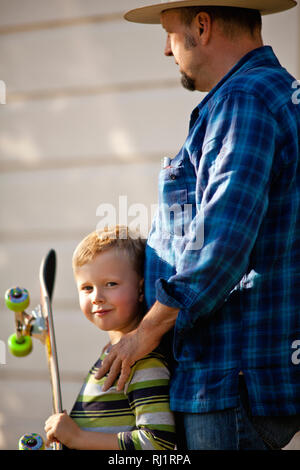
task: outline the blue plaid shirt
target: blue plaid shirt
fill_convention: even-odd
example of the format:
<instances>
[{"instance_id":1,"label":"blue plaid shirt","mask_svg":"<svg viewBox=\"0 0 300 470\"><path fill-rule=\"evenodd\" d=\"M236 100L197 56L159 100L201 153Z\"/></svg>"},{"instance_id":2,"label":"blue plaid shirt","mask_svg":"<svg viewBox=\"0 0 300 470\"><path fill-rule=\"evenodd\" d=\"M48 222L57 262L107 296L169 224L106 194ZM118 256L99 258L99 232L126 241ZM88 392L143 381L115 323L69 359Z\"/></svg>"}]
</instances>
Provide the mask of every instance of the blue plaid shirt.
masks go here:
<instances>
[{"instance_id":1,"label":"blue plaid shirt","mask_svg":"<svg viewBox=\"0 0 300 470\"><path fill-rule=\"evenodd\" d=\"M300 106L292 99L295 92L295 80L280 64L269 46L252 51L242 58L206 97L192 113L188 136L179 154L160 171L159 194L159 207L149 235L146 252L145 283L146 300L149 307L157 300L166 305L180 309L174 332L173 352L177 363L171 386L171 406L173 410L200 413L238 406L238 374L243 371L248 389L251 408L254 415L286 415L300 413L300 366L295 349L300 339L300 163Z\"/></svg>"}]
</instances>

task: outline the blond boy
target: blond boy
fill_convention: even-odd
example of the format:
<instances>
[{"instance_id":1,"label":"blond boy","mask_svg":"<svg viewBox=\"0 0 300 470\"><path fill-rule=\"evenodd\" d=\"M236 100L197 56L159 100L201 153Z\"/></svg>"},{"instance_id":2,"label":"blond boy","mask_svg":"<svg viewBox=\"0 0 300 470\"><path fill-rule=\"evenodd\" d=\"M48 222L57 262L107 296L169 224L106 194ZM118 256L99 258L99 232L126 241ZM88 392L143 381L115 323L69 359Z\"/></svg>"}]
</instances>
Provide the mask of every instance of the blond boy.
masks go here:
<instances>
[{"instance_id":1,"label":"blond boy","mask_svg":"<svg viewBox=\"0 0 300 470\"><path fill-rule=\"evenodd\" d=\"M82 450L156 450L173 449L175 445L175 434L174 419L169 407L168 387L170 374L162 354L157 350L136 362L133 366L124 391L118 391L115 383L108 391L103 391L102 386L106 378L96 380L94 376L109 350L109 345L89 372L70 415L66 413L52 415L45 423L48 443L59 441L68 448ZM110 345L116 344L126 334L136 329L144 313L143 300L144 241L135 235L131 235L126 227L115 227L114 229L91 233L77 247L73 256L73 270L79 294L80 307L85 316L98 328L109 333Z\"/></svg>"}]
</instances>

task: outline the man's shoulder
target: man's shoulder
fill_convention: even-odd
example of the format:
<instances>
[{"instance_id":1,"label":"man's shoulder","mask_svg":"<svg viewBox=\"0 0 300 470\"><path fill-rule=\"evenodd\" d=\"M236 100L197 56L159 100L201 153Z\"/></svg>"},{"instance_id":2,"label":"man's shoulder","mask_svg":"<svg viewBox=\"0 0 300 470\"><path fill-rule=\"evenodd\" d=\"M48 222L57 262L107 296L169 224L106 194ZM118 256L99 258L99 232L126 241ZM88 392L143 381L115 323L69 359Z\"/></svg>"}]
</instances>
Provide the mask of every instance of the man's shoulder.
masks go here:
<instances>
[{"instance_id":1,"label":"man's shoulder","mask_svg":"<svg viewBox=\"0 0 300 470\"><path fill-rule=\"evenodd\" d=\"M215 96L214 100L218 100L242 95L247 96L251 96L261 101L275 114L281 107L290 102L293 91L293 84L296 79L281 66L274 66L266 65L264 66L254 67L234 75L221 86Z\"/></svg>"}]
</instances>

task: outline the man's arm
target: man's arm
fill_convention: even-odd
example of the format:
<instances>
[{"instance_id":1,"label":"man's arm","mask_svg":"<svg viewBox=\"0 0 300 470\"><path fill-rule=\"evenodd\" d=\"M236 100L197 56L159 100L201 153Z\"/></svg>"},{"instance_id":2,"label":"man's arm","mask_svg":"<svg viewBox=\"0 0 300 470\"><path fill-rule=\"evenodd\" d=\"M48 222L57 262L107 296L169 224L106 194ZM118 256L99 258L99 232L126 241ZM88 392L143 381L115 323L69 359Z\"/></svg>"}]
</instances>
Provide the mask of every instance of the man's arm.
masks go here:
<instances>
[{"instance_id":1,"label":"man's arm","mask_svg":"<svg viewBox=\"0 0 300 470\"><path fill-rule=\"evenodd\" d=\"M151 352L158 346L163 335L171 329L175 324L179 309L169 307L162 304L157 301L145 316L136 330L134 330L126 335L116 344L112 348L110 352L103 362L101 367L94 377L100 380L109 370L109 373L103 387L104 391L108 390L113 384L119 375L117 390L123 389L130 375L131 367L135 362Z\"/></svg>"},{"instance_id":2,"label":"man's arm","mask_svg":"<svg viewBox=\"0 0 300 470\"><path fill-rule=\"evenodd\" d=\"M196 249L188 243L176 262L176 274L168 279L157 279L156 284L156 302L135 332L131 332L118 343L101 368L101 377L111 368L106 384L111 385L121 371L118 387L122 389L133 363L157 347L162 336L176 324L178 330L190 330L201 317L211 315L224 301L246 272L254 244L267 209L272 167L276 144L277 124L274 117L261 99L252 94L237 91L234 95L221 98L211 112L207 130L207 139L198 151L200 164L197 175L199 195L201 207L191 224L191 240L197 240L197 231L205 221L205 235L202 246Z\"/></svg>"},{"instance_id":3,"label":"man's arm","mask_svg":"<svg viewBox=\"0 0 300 470\"><path fill-rule=\"evenodd\" d=\"M160 302L180 309L176 322L176 333L191 330L201 318L207 318L217 312L227 298L248 271L251 261L252 251L255 245L269 205L269 199L279 130L277 121L264 102L254 94L236 90L233 94L221 97L210 111L204 141L197 147L197 140L195 136L194 151L190 157L197 173L197 182L195 186L198 199L197 212L182 243L184 251L176 253L176 273L166 280L162 278L156 280L156 299ZM164 201L170 203L166 194ZM203 241L200 245L196 240Z\"/></svg>"}]
</instances>

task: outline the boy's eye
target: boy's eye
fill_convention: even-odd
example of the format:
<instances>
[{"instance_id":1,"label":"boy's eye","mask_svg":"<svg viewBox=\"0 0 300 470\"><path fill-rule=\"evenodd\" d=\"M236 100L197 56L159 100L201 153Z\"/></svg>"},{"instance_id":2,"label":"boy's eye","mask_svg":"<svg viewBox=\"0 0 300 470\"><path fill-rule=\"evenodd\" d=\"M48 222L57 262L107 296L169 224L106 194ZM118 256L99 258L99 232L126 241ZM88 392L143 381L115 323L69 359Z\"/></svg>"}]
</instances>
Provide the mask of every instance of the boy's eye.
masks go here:
<instances>
[{"instance_id":1,"label":"boy's eye","mask_svg":"<svg viewBox=\"0 0 300 470\"><path fill-rule=\"evenodd\" d=\"M116 284L117 286L117 283L112 281L109 282L108 283L107 281L106 286L111 287L115 286Z\"/></svg>"},{"instance_id":2,"label":"boy's eye","mask_svg":"<svg viewBox=\"0 0 300 470\"><path fill-rule=\"evenodd\" d=\"M93 287L91 286L83 286L82 289L84 291L91 292L89 291L93 290Z\"/></svg>"}]
</instances>

